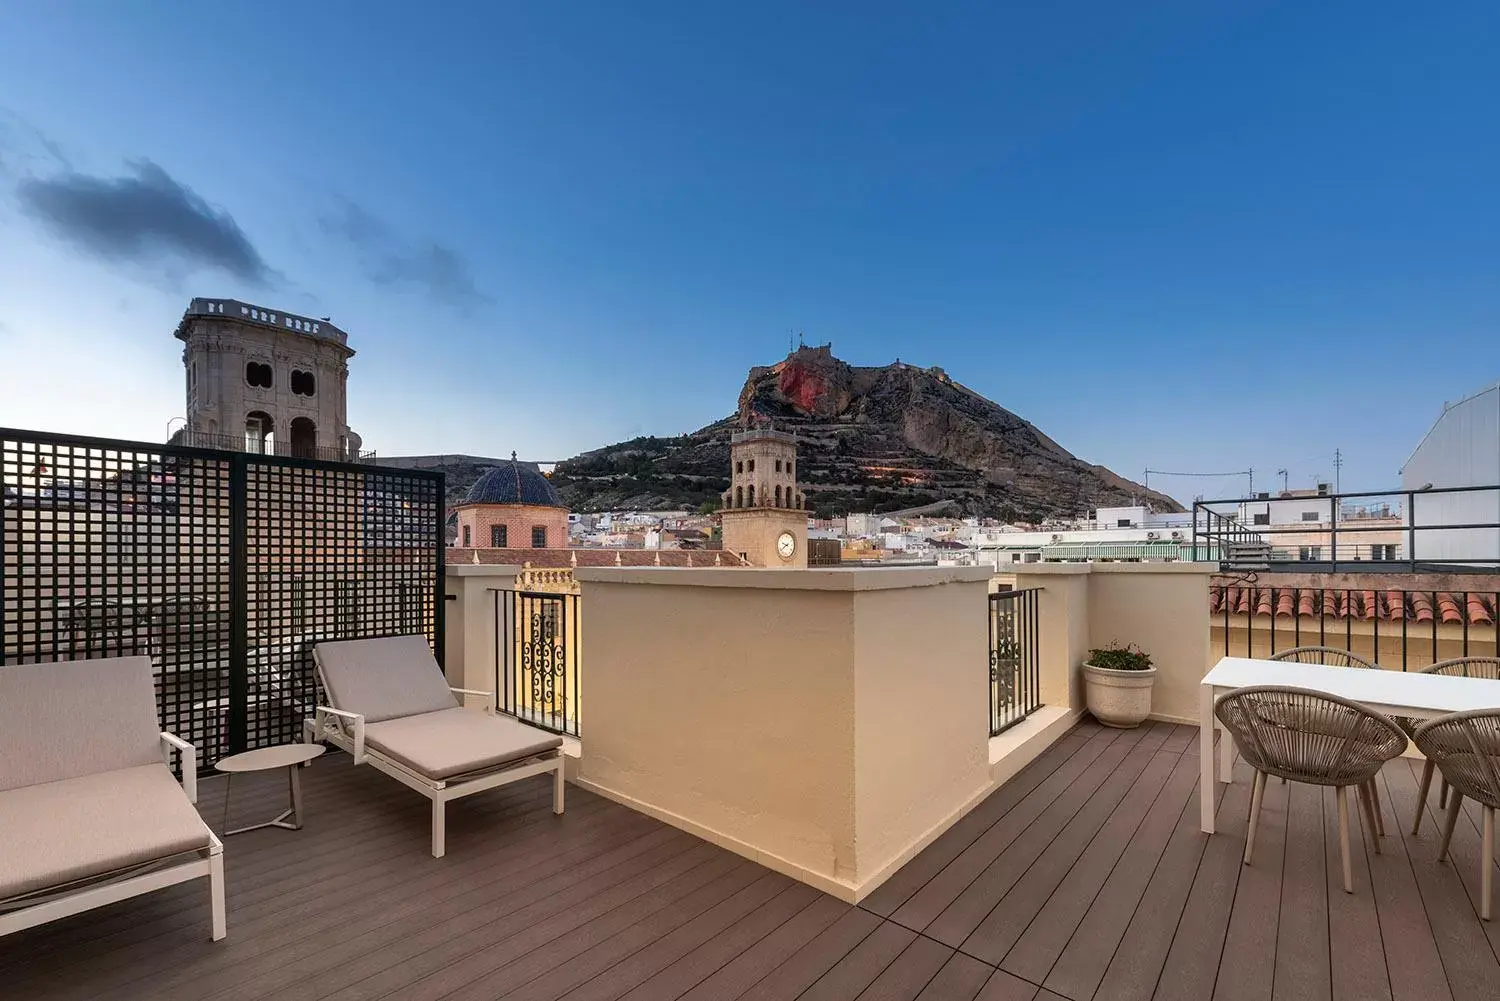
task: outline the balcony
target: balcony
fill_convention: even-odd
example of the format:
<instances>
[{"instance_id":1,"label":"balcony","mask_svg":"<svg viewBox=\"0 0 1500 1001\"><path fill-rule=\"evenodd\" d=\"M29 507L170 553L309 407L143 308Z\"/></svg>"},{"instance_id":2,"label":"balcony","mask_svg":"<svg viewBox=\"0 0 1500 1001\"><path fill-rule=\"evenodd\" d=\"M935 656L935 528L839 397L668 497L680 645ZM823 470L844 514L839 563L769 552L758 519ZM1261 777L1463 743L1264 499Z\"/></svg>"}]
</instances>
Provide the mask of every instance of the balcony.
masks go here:
<instances>
[{"instance_id":1,"label":"balcony","mask_svg":"<svg viewBox=\"0 0 1500 1001\"><path fill-rule=\"evenodd\" d=\"M498 693L470 701L565 735L568 810L555 817L544 777L450 803L446 858L429 857L429 804L392 780L330 752L303 772L304 829L256 831L227 838L228 938L209 943L202 886L187 883L0 938L6 996L144 998L817 998L994 999L1491 997L1500 973L1500 937L1477 917L1480 840L1478 814L1462 814L1451 863L1434 863L1437 817L1409 836L1418 785L1411 758L1389 762L1379 779L1387 834L1379 843L1355 816L1355 894L1342 893L1332 796L1298 784L1268 786L1254 866L1241 866L1250 784L1244 768L1217 792L1218 835L1201 834L1197 814L1197 683L1225 651L1215 630L1225 603L1215 564L1031 564L994 578L979 568L773 571L719 566L534 568L439 561L440 484L422 474L349 465L333 478L294 465L181 450L176 510L97 510L47 498L4 509L6 623L0 664L140 650L160 666L162 719L216 756L293 739L316 696L306 654L319 639L426 632L453 686ZM1133 731L1107 730L1086 719L1078 667L1092 647L1119 640L1149 649L1159 667L1151 723ZM0 435L6 468L130 483L163 449ZM216 831L276 813L286 792L276 775L237 778L227 818L224 777L204 771L198 810ZM1436 624L1481 646L1494 636L1474 620ZM83 614L100 602L142 614ZM119 570L149 556L150 575ZM1417 627L1419 600L1401 599Z\"/></svg>"}]
</instances>

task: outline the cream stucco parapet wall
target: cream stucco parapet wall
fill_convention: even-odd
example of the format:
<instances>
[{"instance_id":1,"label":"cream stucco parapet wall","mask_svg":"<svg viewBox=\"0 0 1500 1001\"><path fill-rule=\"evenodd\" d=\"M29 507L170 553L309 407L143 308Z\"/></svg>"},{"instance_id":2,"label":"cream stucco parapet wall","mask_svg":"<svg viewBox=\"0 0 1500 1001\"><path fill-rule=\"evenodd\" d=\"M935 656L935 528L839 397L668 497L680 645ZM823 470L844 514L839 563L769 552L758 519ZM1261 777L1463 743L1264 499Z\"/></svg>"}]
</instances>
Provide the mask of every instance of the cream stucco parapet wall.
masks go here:
<instances>
[{"instance_id":1,"label":"cream stucco parapet wall","mask_svg":"<svg viewBox=\"0 0 1500 1001\"><path fill-rule=\"evenodd\" d=\"M577 782L848 900L861 898L989 792L986 570L970 568L821 570L646 568L580 568L589 695Z\"/></svg>"},{"instance_id":2,"label":"cream stucco parapet wall","mask_svg":"<svg viewBox=\"0 0 1500 1001\"><path fill-rule=\"evenodd\" d=\"M1082 684L1078 669L1091 649L1117 642L1135 645L1150 653L1158 670L1153 696L1152 717L1191 724L1197 720L1197 686L1211 664L1208 604L1208 581L1219 569L1215 563L1150 563L1032 564L1009 569L1017 588L1040 587L1039 614L1041 688L1044 704L1083 707Z\"/></svg>"},{"instance_id":3,"label":"cream stucco parapet wall","mask_svg":"<svg viewBox=\"0 0 1500 1001\"><path fill-rule=\"evenodd\" d=\"M512 565L448 564L445 568L445 593L452 598L445 602L445 672L449 686L479 691L495 690L496 637L494 590L512 590L522 567ZM466 704L475 705L482 700L470 696L465 698Z\"/></svg>"}]
</instances>

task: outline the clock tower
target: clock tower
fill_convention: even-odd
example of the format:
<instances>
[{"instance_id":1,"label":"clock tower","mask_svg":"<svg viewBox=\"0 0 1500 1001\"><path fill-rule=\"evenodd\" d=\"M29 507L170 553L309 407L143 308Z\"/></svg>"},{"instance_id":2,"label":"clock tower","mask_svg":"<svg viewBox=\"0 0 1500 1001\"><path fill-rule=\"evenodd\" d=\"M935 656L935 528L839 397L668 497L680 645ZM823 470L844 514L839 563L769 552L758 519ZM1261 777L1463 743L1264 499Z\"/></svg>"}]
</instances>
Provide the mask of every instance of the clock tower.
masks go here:
<instances>
[{"instance_id":1,"label":"clock tower","mask_svg":"<svg viewBox=\"0 0 1500 1001\"><path fill-rule=\"evenodd\" d=\"M722 496L721 519L724 550L738 554L754 567L807 568L807 521L803 497L796 480L797 451L795 435L771 430L751 430L733 434L731 441L731 487Z\"/></svg>"}]
</instances>

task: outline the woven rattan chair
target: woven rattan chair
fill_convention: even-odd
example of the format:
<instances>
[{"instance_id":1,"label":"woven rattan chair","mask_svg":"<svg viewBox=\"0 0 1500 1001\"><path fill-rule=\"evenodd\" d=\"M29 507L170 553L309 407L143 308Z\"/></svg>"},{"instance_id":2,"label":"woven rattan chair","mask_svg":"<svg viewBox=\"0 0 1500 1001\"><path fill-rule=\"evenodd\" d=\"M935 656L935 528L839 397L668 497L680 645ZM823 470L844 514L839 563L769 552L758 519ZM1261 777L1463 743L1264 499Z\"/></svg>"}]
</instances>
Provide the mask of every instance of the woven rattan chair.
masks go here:
<instances>
[{"instance_id":1,"label":"woven rattan chair","mask_svg":"<svg viewBox=\"0 0 1500 1001\"><path fill-rule=\"evenodd\" d=\"M1295 647L1272 654L1268 659L1274 661L1282 661L1336 667L1346 667L1366 669L1379 669L1378 664L1344 649L1316 645Z\"/></svg>"},{"instance_id":2,"label":"woven rattan chair","mask_svg":"<svg viewBox=\"0 0 1500 1001\"><path fill-rule=\"evenodd\" d=\"M1500 657L1488 657L1474 656L1456 658L1439 662L1423 669L1422 673L1500 680ZM1419 831L1434 771L1434 762L1429 757L1424 764L1416 810L1411 832L1414 836ZM1397 716L1396 721L1410 737L1422 720ZM1442 778L1440 790L1440 807L1446 807L1449 789L1447 779Z\"/></svg>"},{"instance_id":3,"label":"woven rattan chair","mask_svg":"<svg viewBox=\"0 0 1500 1001\"><path fill-rule=\"evenodd\" d=\"M1446 858L1463 798L1467 796L1481 804L1483 815L1481 918L1490 920L1493 876L1495 811L1500 808L1500 710L1486 709L1448 715L1419 724L1412 735L1415 744L1447 779L1450 792L1438 860Z\"/></svg>"},{"instance_id":4,"label":"woven rattan chair","mask_svg":"<svg viewBox=\"0 0 1500 1001\"><path fill-rule=\"evenodd\" d=\"M1250 864L1267 775L1337 789L1344 890L1354 892L1349 844L1347 790L1356 787L1376 853L1380 851L1375 804L1367 789L1385 761L1400 755L1407 745L1406 736L1392 720L1355 702L1309 690L1278 686L1253 686L1226 693L1215 702L1215 716L1222 722L1243 757L1255 771L1244 863Z\"/></svg>"},{"instance_id":5,"label":"woven rattan chair","mask_svg":"<svg viewBox=\"0 0 1500 1001\"><path fill-rule=\"evenodd\" d=\"M1379 665L1348 650L1327 646L1310 645L1291 648L1270 655L1269 660L1337 667L1380 670ZM1376 818L1376 833L1382 837L1385 833L1382 810L1378 791L1372 782L1368 787Z\"/></svg>"}]
</instances>

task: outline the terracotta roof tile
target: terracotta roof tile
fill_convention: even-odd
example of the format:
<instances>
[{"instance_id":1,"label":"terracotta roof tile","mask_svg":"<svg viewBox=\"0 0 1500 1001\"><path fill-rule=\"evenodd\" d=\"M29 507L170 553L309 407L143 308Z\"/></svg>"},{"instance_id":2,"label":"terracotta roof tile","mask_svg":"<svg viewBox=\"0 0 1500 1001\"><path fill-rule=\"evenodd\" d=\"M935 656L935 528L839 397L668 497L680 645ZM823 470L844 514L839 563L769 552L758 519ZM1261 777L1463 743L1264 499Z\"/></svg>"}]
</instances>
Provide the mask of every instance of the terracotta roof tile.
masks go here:
<instances>
[{"instance_id":1,"label":"terracotta roof tile","mask_svg":"<svg viewBox=\"0 0 1500 1001\"><path fill-rule=\"evenodd\" d=\"M1349 618L1357 620L1381 620L1455 624L1494 625L1500 615L1500 596L1490 592L1413 591L1357 589L1353 590L1294 587L1277 588L1244 586L1217 587L1210 588L1210 612L1222 614L1227 607L1232 613L1286 618L1303 617Z\"/></svg>"}]
</instances>

